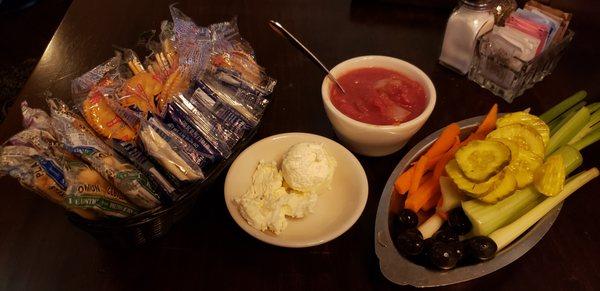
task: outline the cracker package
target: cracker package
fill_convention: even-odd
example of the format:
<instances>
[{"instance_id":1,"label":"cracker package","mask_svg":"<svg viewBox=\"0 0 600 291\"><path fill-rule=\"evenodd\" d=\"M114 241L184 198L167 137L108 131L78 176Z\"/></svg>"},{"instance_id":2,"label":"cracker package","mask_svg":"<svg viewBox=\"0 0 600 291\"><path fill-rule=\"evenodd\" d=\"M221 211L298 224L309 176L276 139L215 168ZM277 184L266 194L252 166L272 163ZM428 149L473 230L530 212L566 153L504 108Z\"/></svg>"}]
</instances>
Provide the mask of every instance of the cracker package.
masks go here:
<instances>
[{"instance_id":1,"label":"cracker package","mask_svg":"<svg viewBox=\"0 0 600 291\"><path fill-rule=\"evenodd\" d=\"M204 179L202 167L210 161L207 158L198 152L184 140L169 130L156 118L151 116L148 120L143 122L139 134L140 138L143 143L146 150L151 156L161 164L161 166L180 181L185 182L189 182Z\"/></svg>"},{"instance_id":2,"label":"cracker package","mask_svg":"<svg viewBox=\"0 0 600 291\"><path fill-rule=\"evenodd\" d=\"M0 150L0 173L8 175L18 179L23 186L37 193L41 196L87 219L95 219L106 216L115 217L125 217L137 213L139 209L127 201L123 195L111 185L97 172L65 150L57 140L50 122L50 117L42 110L29 107L25 101L21 105L23 116L23 124L26 129L12 136Z\"/></svg>"},{"instance_id":3,"label":"cracker package","mask_svg":"<svg viewBox=\"0 0 600 291\"><path fill-rule=\"evenodd\" d=\"M126 162L106 144L96 136L74 112L70 111L66 105L61 101L57 99L49 99L48 102L51 111L52 123L57 133L59 140L63 143L68 151L80 158L101 174L106 179L125 195L129 201L142 208L147 209L155 208L160 205L159 195L146 176L132 165Z\"/></svg>"},{"instance_id":4,"label":"cracker package","mask_svg":"<svg viewBox=\"0 0 600 291\"><path fill-rule=\"evenodd\" d=\"M267 75L264 68L259 65L256 61L253 50L249 44L241 36L237 24L237 19L235 18L230 21L212 24L209 28L213 42L212 45L209 70L214 75L223 82L228 83L237 87L242 87L259 95L266 95L271 93L276 83L276 81Z\"/></svg>"},{"instance_id":5,"label":"cracker package","mask_svg":"<svg viewBox=\"0 0 600 291\"><path fill-rule=\"evenodd\" d=\"M121 55L118 54L114 57L72 81L72 92L75 105L81 112L87 122L99 136L115 150L126 158L145 174L163 202L170 203L173 198L176 189L168 179L164 177L136 143L137 133L139 126L139 120L155 111L153 96L159 92L162 85L152 78L148 77L150 81L157 82L159 88L157 89L143 77L150 73L142 72L123 82L122 75L117 68L122 64ZM137 91L126 89L131 86L135 87ZM130 92L130 95L124 96L122 92ZM130 65L138 62L129 61ZM132 80L138 82L133 85ZM146 96L152 96L148 100Z\"/></svg>"}]
</instances>

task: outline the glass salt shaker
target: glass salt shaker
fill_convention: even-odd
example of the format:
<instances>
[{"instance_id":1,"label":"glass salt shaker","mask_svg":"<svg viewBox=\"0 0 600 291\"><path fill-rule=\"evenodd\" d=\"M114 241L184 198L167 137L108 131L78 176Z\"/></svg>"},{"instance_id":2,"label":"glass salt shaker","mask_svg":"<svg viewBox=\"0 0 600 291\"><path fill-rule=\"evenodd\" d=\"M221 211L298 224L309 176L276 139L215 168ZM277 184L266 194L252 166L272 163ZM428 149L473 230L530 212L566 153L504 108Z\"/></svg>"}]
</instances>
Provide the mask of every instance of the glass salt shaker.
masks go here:
<instances>
[{"instance_id":1,"label":"glass salt shaker","mask_svg":"<svg viewBox=\"0 0 600 291\"><path fill-rule=\"evenodd\" d=\"M472 64L476 44L479 37L488 32L493 28L495 21L494 11L497 1L495 0L460 0L458 5L451 14L448 20L444 37L441 54L439 60L441 64L454 70L464 75L468 72Z\"/></svg>"}]
</instances>

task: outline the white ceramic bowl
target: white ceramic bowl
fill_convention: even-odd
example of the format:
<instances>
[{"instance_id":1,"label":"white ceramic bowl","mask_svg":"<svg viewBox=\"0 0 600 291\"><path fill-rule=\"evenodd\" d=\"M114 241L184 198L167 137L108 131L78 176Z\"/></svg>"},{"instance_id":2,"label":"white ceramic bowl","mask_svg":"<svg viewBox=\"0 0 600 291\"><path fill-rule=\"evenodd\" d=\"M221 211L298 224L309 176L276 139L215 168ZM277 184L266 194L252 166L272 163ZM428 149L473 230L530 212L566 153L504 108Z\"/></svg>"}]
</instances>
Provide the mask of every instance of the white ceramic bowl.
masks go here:
<instances>
[{"instance_id":1,"label":"white ceramic bowl","mask_svg":"<svg viewBox=\"0 0 600 291\"><path fill-rule=\"evenodd\" d=\"M362 56L347 60L334 67L330 72L337 78L354 69L374 67L384 68L396 71L421 84L425 91L427 99L427 105L422 113L412 120L396 125L372 125L355 120L345 115L334 106L330 99L330 89L333 83L326 75L322 84L322 98L327 115L341 141L354 152L368 156L384 156L395 152L402 148L411 137L422 127L433 111L436 101L436 92L432 82L426 74L415 66L405 61L395 58L384 56Z\"/></svg>"},{"instance_id":2,"label":"white ceramic bowl","mask_svg":"<svg viewBox=\"0 0 600 291\"><path fill-rule=\"evenodd\" d=\"M366 204L368 193L368 182L363 168L353 154L341 145L325 137L304 133L286 133L265 138L255 143L240 154L230 167L225 182L224 191L226 205L232 217L239 226L250 235L264 242L279 246L296 248L314 246L333 240L349 229L359 218ZM289 219L288 227L277 236L269 231L260 231L250 226L240 214L237 205L232 199L245 193L251 184L251 178L260 160L274 160L280 163L283 155L291 146L301 142L314 142L323 144L327 152L335 158L338 164L332 180L331 189L322 191L315 207L314 212L300 219Z\"/></svg>"}]
</instances>

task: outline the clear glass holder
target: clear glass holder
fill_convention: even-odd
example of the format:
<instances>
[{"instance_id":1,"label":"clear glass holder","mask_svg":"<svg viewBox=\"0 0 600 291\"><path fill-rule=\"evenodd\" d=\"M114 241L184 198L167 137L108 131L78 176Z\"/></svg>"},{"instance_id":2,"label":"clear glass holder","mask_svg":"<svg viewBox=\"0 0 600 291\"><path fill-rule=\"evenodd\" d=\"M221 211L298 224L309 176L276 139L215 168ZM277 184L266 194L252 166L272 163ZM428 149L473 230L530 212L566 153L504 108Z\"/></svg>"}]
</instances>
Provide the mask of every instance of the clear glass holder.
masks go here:
<instances>
[{"instance_id":1,"label":"clear glass holder","mask_svg":"<svg viewBox=\"0 0 600 291\"><path fill-rule=\"evenodd\" d=\"M520 60L514 57L508 57L504 54L494 51L486 41L487 38L483 37L479 38L473 64L468 74L468 78L483 87L510 103L517 97L523 94L525 90L529 89L536 83L542 80L554 70L565 50L571 42L574 35L573 30L568 30L560 41L554 44L530 61L526 62Z\"/></svg>"}]
</instances>

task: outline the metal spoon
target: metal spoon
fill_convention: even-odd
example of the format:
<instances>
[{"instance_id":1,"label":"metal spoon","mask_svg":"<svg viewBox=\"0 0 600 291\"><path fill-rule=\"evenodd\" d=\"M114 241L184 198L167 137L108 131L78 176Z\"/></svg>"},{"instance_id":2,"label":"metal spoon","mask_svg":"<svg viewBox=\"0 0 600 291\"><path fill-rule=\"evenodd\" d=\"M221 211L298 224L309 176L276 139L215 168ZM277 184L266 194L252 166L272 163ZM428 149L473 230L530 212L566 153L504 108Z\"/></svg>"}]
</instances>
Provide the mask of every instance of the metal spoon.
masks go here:
<instances>
[{"instance_id":1,"label":"metal spoon","mask_svg":"<svg viewBox=\"0 0 600 291\"><path fill-rule=\"evenodd\" d=\"M307 48L295 37L289 32L279 23L271 19L268 23L271 28L276 32L285 38L293 45L299 50L307 57L310 59L324 70L328 76L341 90L345 94L347 93L344 89L323 63Z\"/></svg>"}]
</instances>

